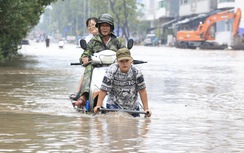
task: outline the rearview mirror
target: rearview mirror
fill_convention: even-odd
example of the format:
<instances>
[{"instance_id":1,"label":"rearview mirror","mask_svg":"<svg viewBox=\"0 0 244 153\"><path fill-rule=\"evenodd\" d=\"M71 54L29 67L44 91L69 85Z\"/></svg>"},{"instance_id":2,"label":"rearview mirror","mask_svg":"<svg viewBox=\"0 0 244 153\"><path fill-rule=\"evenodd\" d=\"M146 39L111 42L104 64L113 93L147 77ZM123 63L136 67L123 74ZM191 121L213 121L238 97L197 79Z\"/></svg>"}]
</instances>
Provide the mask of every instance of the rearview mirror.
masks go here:
<instances>
[{"instance_id":1,"label":"rearview mirror","mask_svg":"<svg viewBox=\"0 0 244 153\"><path fill-rule=\"evenodd\" d=\"M134 43L133 39L129 39L127 44L127 48L130 49L133 47L133 41Z\"/></svg>"},{"instance_id":2,"label":"rearview mirror","mask_svg":"<svg viewBox=\"0 0 244 153\"><path fill-rule=\"evenodd\" d=\"M85 40L83 39L81 39L80 42L80 47L85 50L87 49L87 44Z\"/></svg>"}]
</instances>

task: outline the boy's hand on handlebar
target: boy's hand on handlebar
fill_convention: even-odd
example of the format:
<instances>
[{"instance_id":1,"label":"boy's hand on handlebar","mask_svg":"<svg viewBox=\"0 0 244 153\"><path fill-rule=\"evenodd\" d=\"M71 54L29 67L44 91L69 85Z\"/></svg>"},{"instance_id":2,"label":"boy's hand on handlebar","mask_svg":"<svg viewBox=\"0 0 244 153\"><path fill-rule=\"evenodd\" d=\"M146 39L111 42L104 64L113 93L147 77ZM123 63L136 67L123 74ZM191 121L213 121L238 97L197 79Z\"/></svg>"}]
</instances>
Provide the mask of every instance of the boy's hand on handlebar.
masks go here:
<instances>
[{"instance_id":1,"label":"boy's hand on handlebar","mask_svg":"<svg viewBox=\"0 0 244 153\"><path fill-rule=\"evenodd\" d=\"M94 106L94 114L96 114L100 111L101 107L100 106L96 106L95 108Z\"/></svg>"}]
</instances>

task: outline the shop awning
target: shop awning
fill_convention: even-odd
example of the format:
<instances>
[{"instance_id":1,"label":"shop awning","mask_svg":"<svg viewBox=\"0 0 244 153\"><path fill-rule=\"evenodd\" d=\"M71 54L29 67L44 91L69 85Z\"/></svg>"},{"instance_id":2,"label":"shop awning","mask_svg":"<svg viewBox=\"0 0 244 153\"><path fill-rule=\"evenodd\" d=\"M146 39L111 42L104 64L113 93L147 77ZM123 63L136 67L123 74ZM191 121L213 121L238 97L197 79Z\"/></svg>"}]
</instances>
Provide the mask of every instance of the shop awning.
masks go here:
<instances>
[{"instance_id":1,"label":"shop awning","mask_svg":"<svg viewBox=\"0 0 244 153\"><path fill-rule=\"evenodd\" d=\"M160 27L163 28L163 27L167 27L174 23L178 21L180 19L174 19L172 20L162 24L161 25Z\"/></svg>"},{"instance_id":2,"label":"shop awning","mask_svg":"<svg viewBox=\"0 0 244 153\"><path fill-rule=\"evenodd\" d=\"M158 27L148 28L147 31L151 31L157 29L158 28L162 28L170 26L174 23L178 21L180 19L175 19L171 20L162 24L160 24L162 25Z\"/></svg>"},{"instance_id":3,"label":"shop awning","mask_svg":"<svg viewBox=\"0 0 244 153\"><path fill-rule=\"evenodd\" d=\"M190 18L186 18L180 21L178 21L178 22L173 25L175 26L179 26L177 25L185 24L189 22L194 21L198 19L206 18L208 15L206 14L200 14L198 15Z\"/></svg>"}]
</instances>

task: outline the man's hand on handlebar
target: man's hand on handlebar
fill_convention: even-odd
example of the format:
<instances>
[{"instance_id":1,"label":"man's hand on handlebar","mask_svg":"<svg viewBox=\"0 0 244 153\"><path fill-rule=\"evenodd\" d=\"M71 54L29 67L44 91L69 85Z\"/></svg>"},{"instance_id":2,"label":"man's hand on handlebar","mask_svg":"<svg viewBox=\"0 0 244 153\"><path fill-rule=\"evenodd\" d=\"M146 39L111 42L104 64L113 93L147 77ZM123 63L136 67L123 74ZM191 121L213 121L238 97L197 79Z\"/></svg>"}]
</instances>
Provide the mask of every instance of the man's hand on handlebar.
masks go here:
<instances>
[{"instance_id":1,"label":"man's hand on handlebar","mask_svg":"<svg viewBox=\"0 0 244 153\"><path fill-rule=\"evenodd\" d=\"M81 58L81 60L83 65L87 65L89 61L89 58L88 57L85 57Z\"/></svg>"}]
</instances>

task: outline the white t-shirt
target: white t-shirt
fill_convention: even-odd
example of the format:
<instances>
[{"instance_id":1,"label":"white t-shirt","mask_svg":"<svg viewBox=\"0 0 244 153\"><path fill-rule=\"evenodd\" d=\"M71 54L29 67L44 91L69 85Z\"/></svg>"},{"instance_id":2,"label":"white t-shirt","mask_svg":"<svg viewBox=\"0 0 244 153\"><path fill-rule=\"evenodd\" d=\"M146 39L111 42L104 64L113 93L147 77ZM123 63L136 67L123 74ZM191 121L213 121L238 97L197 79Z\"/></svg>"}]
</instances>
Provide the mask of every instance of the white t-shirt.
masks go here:
<instances>
[{"instance_id":1,"label":"white t-shirt","mask_svg":"<svg viewBox=\"0 0 244 153\"><path fill-rule=\"evenodd\" d=\"M87 35L89 36L86 36L85 40L86 42L87 43L95 36L91 34Z\"/></svg>"}]
</instances>

